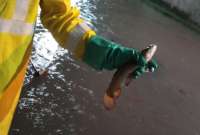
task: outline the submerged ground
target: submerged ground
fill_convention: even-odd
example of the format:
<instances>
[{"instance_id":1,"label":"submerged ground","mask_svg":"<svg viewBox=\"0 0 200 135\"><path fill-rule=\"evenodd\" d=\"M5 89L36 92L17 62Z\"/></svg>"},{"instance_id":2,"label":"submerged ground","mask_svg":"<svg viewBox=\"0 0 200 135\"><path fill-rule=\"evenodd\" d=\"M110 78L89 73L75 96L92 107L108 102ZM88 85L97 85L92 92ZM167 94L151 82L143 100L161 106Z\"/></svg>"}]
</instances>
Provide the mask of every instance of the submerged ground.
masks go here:
<instances>
[{"instance_id":1,"label":"submerged ground","mask_svg":"<svg viewBox=\"0 0 200 135\"><path fill-rule=\"evenodd\" d=\"M11 129L10 135L200 135L200 81L199 77L200 73L200 65L199 61L200 53L200 38L198 34L185 27L181 24L159 13L139 0L81 0L77 0L73 2L81 8L82 17L89 21L89 25L99 34L129 47L133 47L141 49L152 43L158 44L158 51L156 57L160 66L159 70L154 74L148 74L137 80L133 81L130 87L125 89L123 94L119 101L116 109L109 112L104 109L102 103L103 94L109 83L113 72L106 71L100 72L95 71L83 64L74 60L67 50L59 48L53 40L48 32L42 28L40 22L38 22L34 42L34 46L32 58L33 64L39 69L48 67L49 75L35 80L29 84L29 80L32 75L28 73Z\"/></svg>"}]
</instances>

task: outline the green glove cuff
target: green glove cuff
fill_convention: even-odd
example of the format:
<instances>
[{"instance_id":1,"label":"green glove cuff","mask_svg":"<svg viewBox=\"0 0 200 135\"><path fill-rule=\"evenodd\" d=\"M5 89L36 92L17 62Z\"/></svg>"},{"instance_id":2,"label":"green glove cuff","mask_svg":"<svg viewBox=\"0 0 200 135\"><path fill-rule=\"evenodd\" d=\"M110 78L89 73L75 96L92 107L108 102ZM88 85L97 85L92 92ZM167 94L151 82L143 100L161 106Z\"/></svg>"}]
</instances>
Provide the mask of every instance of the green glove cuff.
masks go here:
<instances>
[{"instance_id":1,"label":"green glove cuff","mask_svg":"<svg viewBox=\"0 0 200 135\"><path fill-rule=\"evenodd\" d=\"M106 69L110 70L118 68L126 63L130 61L135 61L137 65L142 66L146 65L147 64L146 61L139 51L136 49L123 47L122 45L118 44L115 43L105 39L103 37L97 36L92 36L86 45L86 47L85 52L83 57L83 61L94 68L99 70Z\"/></svg>"}]
</instances>

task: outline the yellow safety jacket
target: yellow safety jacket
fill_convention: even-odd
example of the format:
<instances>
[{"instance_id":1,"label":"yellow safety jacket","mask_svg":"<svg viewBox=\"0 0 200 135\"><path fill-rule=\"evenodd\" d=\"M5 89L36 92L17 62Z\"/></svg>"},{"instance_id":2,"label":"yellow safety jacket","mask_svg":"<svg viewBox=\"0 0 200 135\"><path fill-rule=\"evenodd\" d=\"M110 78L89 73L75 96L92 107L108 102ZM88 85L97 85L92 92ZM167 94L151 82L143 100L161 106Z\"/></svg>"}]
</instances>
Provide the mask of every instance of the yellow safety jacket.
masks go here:
<instances>
[{"instance_id":1,"label":"yellow safety jacket","mask_svg":"<svg viewBox=\"0 0 200 135\"><path fill-rule=\"evenodd\" d=\"M95 35L95 32L90 29L79 16L79 11L77 8L70 6L70 0L0 0L0 135L7 135L9 130L10 125L13 117L16 106L18 102L25 74L28 61L30 54L35 22L38 11L39 4L41 8L41 19L44 26L51 32L54 37L62 47L67 48L72 51L77 58L81 59L84 53L85 43L91 36Z\"/></svg>"}]
</instances>

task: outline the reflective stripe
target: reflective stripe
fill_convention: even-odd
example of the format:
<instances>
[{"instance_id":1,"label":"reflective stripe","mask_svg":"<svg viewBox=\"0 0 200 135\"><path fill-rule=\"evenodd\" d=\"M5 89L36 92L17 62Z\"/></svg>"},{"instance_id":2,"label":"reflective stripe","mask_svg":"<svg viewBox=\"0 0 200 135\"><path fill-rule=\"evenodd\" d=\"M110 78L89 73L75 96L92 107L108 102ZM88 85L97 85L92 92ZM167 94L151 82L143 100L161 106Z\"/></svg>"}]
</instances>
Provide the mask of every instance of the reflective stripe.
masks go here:
<instances>
[{"instance_id":1,"label":"reflective stripe","mask_svg":"<svg viewBox=\"0 0 200 135\"><path fill-rule=\"evenodd\" d=\"M13 19L18 20L23 20L24 21L27 15L29 7L30 0L16 0L16 5L14 14Z\"/></svg>"},{"instance_id":2,"label":"reflective stripe","mask_svg":"<svg viewBox=\"0 0 200 135\"><path fill-rule=\"evenodd\" d=\"M67 49L71 50L69 51L74 51L76 48L78 44L82 37L85 33L86 32L90 30L92 30L86 25L88 24L82 23L77 26L75 28L72 32L69 33L69 37L67 41L68 41L66 44Z\"/></svg>"},{"instance_id":3,"label":"reflective stripe","mask_svg":"<svg viewBox=\"0 0 200 135\"><path fill-rule=\"evenodd\" d=\"M33 33L33 29L34 25L29 23L21 22L23 21L13 20L6 20L0 19L0 32L9 33L20 35L28 35Z\"/></svg>"}]
</instances>

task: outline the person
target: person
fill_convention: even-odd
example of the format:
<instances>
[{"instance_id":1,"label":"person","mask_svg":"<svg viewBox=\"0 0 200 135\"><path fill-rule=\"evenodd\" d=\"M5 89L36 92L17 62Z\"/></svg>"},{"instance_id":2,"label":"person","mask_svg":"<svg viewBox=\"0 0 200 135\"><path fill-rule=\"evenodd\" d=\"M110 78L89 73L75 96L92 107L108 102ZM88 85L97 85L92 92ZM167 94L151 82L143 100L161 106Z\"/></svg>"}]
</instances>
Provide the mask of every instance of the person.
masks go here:
<instances>
[{"instance_id":1,"label":"person","mask_svg":"<svg viewBox=\"0 0 200 135\"><path fill-rule=\"evenodd\" d=\"M136 62L139 67L144 67L155 69L157 68L157 63L151 61L147 63L144 59L140 52L136 49L123 47L123 46L99 36L90 28L86 24L79 16L79 11L77 8L70 5L70 0L0 0L0 135L7 135L19 98L29 58L31 51L31 47L35 24L39 5L41 9L41 20L44 26L51 32L53 36L62 47L68 49L73 52L74 56L78 59L86 63L97 70L104 70L102 69L110 70L117 69L128 61L133 60ZM134 76L135 79L144 72L142 70L138 70Z\"/></svg>"}]
</instances>

